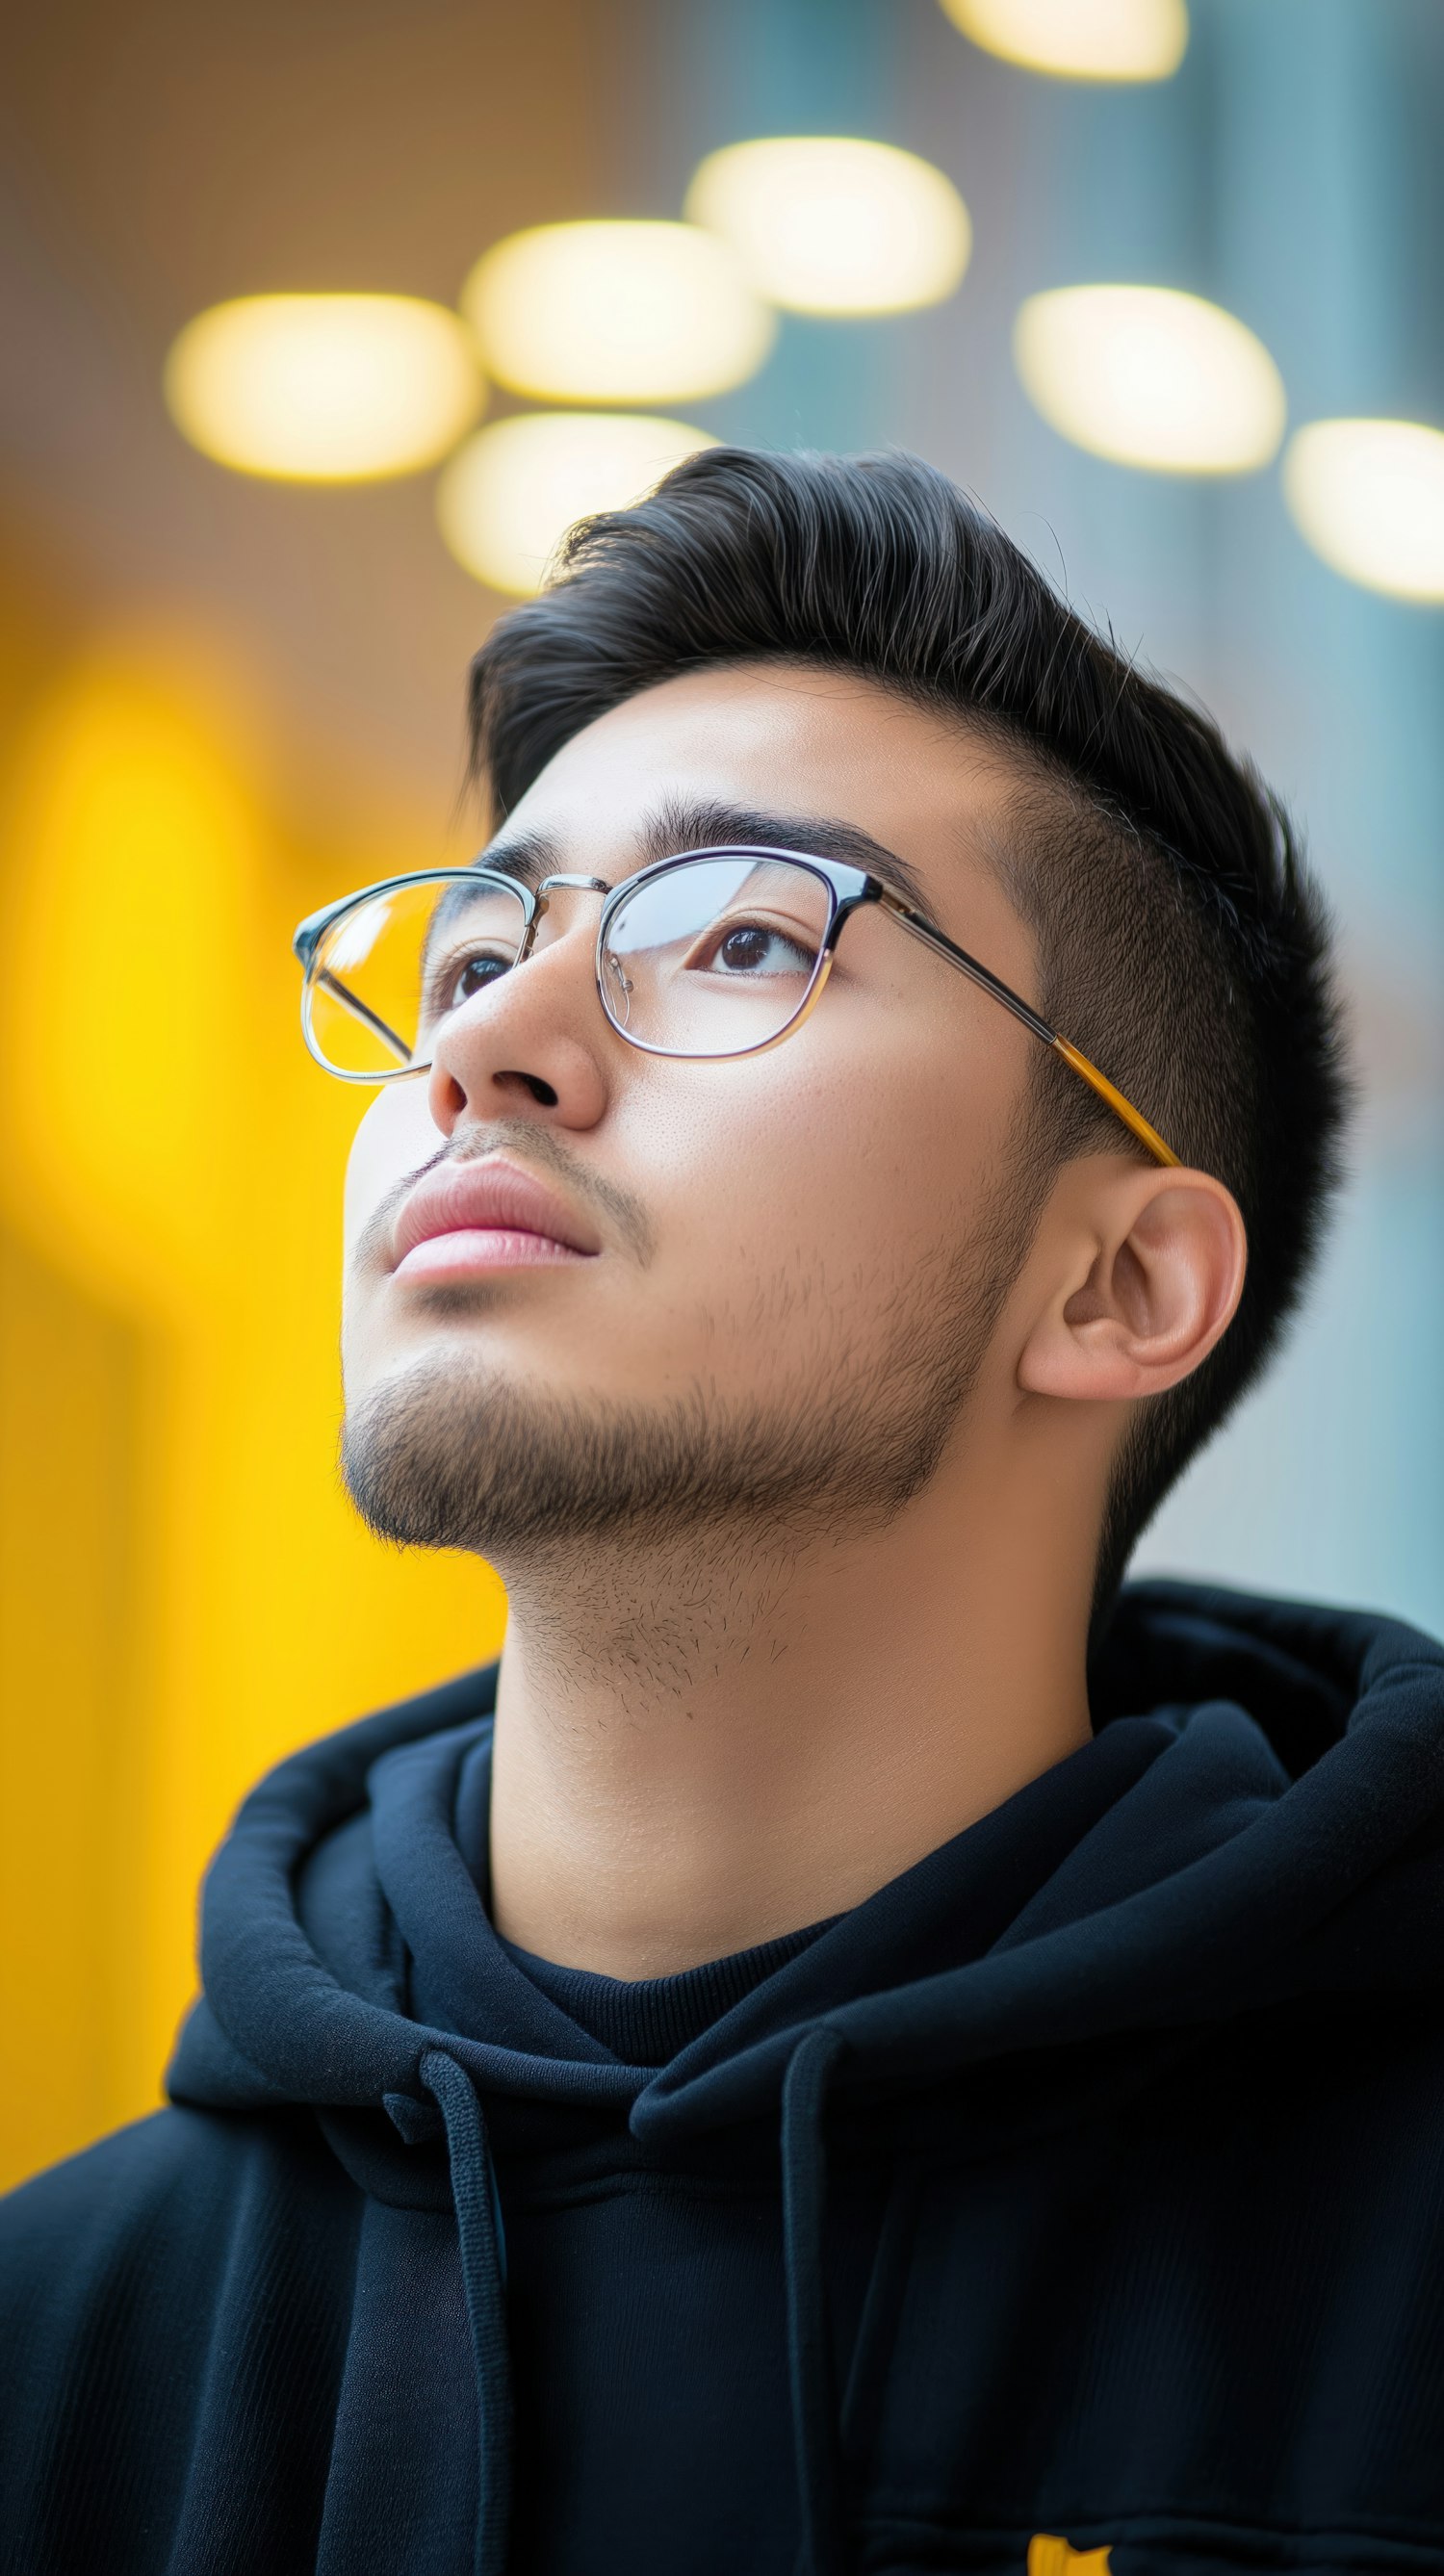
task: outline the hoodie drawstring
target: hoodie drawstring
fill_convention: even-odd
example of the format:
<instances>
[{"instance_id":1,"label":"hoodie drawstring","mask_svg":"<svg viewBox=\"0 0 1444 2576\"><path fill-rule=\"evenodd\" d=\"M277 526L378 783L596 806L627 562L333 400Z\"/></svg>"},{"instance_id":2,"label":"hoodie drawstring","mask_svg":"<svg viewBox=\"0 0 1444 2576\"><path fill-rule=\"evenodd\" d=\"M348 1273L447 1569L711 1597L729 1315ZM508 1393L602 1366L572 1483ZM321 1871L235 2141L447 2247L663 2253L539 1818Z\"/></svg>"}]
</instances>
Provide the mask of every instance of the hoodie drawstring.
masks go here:
<instances>
[{"instance_id":1,"label":"hoodie drawstring","mask_svg":"<svg viewBox=\"0 0 1444 2576\"><path fill-rule=\"evenodd\" d=\"M505 2249L498 2195L485 2120L476 2090L462 2066L445 2051L431 2050L421 2059L419 2075L439 2107L445 2127L451 2183L459 2234L461 2266L472 2345L479 2426L479 2491L474 2576L504 2576L510 2522L512 2441L512 2395L505 2307Z\"/></svg>"},{"instance_id":2,"label":"hoodie drawstring","mask_svg":"<svg viewBox=\"0 0 1444 2576\"><path fill-rule=\"evenodd\" d=\"M845 2043L834 2031L815 2027L801 2041L789 2061L781 2101L782 2208L789 2381L801 2530L797 2576L841 2576L842 2517L840 2464L825 2267L827 2169L824 2124L827 2088ZM511 2504L512 2398L505 2307L504 2233L485 2119L477 2092L463 2067L445 2051L430 2050L418 2070L444 2121L474 2366L479 2426L479 2491L474 2576L505 2576Z\"/></svg>"},{"instance_id":3,"label":"hoodie drawstring","mask_svg":"<svg viewBox=\"0 0 1444 2576\"><path fill-rule=\"evenodd\" d=\"M845 2043L834 2031L814 2027L800 2043L789 2061L782 2094L781 2129L783 2228L789 2378L802 2535L797 2576L839 2576L841 2557L840 2447L835 2405L824 2257L827 2171L823 2122L828 2082Z\"/></svg>"}]
</instances>

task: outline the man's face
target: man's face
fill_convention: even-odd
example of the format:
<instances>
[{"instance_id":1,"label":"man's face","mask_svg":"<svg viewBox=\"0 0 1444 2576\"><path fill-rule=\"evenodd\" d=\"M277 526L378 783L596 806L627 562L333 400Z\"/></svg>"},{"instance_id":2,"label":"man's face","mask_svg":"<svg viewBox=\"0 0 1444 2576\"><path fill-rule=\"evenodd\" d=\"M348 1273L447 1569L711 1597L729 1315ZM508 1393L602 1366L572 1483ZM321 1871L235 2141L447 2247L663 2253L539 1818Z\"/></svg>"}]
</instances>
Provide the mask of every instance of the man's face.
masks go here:
<instances>
[{"instance_id":1,"label":"man's face","mask_svg":"<svg viewBox=\"0 0 1444 2576\"><path fill-rule=\"evenodd\" d=\"M489 985L445 1024L432 1073L382 1090L361 1123L349 1165L344 1343L348 1475L361 1509L394 1536L484 1549L506 1570L529 1550L637 1525L813 1509L838 1518L896 1507L928 1477L967 1397L1020 1251L1013 1138L1035 1041L1002 1009L871 906L847 923L819 1007L784 1043L758 1056L701 1062L652 1057L625 1043L604 1018L593 977L599 895L558 890L527 964ZM856 678L794 666L754 666L675 679L626 702L565 745L506 822L491 856L527 845L534 874L563 871L619 882L668 847L723 840L780 843L871 865L858 835L896 856L929 916L1027 997L1036 983L1032 942L982 853L1006 828L1009 781L1003 760L954 723ZM408 1192L495 1158L550 1194L572 1247L469 1227L406 1261Z\"/></svg>"}]
</instances>

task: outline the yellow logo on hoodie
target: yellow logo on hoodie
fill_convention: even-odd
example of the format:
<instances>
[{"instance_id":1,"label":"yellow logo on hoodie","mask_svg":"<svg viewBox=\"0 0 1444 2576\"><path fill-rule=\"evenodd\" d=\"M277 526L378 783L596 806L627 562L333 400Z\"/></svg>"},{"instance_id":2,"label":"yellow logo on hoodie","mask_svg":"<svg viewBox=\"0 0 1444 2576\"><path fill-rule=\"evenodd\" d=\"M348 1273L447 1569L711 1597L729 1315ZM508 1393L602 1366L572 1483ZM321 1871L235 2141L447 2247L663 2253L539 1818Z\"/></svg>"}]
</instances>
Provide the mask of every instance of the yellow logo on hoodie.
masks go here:
<instances>
[{"instance_id":1,"label":"yellow logo on hoodie","mask_svg":"<svg viewBox=\"0 0 1444 2576\"><path fill-rule=\"evenodd\" d=\"M1075 2551L1064 2538L1038 2533L1029 2543L1026 2576L1110 2576L1108 2546L1084 2552Z\"/></svg>"}]
</instances>

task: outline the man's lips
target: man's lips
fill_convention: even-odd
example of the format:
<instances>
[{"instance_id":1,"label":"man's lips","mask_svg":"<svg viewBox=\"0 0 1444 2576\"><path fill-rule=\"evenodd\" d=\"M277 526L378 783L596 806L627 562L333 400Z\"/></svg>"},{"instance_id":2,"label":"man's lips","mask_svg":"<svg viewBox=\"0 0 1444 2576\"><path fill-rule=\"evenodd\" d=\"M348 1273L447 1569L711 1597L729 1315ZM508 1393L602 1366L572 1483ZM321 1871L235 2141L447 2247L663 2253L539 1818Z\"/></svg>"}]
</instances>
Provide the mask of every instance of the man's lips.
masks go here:
<instances>
[{"instance_id":1,"label":"man's lips","mask_svg":"<svg viewBox=\"0 0 1444 2576\"><path fill-rule=\"evenodd\" d=\"M503 1157L489 1157L478 1161L444 1164L421 1176L403 1204L392 1231L392 1273L410 1278L453 1276L465 1272L593 1257L602 1248L594 1230L538 1177Z\"/></svg>"}]
</instances>

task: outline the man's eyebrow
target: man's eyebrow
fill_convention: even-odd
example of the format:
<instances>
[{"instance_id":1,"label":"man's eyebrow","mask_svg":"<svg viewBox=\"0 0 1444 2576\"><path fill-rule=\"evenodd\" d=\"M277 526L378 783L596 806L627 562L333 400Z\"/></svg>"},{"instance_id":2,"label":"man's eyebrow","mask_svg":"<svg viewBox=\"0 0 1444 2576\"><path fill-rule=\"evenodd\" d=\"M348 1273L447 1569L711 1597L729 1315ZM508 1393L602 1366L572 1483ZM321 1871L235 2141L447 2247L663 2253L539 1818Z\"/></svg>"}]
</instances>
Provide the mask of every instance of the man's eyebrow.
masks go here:
<instances>
[{"instance_id":1,"label":"man's eyebrow","mask_svg":"<svg viewBox=\"0 0 1444 2576\"><path fill-rule=\"evenodd\" d=\"M835 859L870 873L910 905L927 911L928 897L915 869L867 832L844 819L775 812L726 803L672 798L660 806L639 832L635 864L638 868L686 851L715 847L758 846ZM504 828L473 864L494 867L532 888L551 872L590 873L585 852L568 851L556 835L538 829L509 835Z\"/></svg>"},{"instance_id":2,"label":"man's eyebrow","mask_svg":"<svg viewBox=\"0 0 1444 2576\"><path fill-rule=\"evenodd\" d=\"M478 868L492 868L511 877L529 888L534 888L546 874L566 871L567 859L557 837L541 830L529 830L510 835L504 831L483 849L471 864Z\"/></svg>"},{"instance_id":3,"label":"man's eyebrow","mask_svg":"<svg viewBox=\"0 0 1444 2576\"><path fill-rule=\"evenodd\" d=\"M670 800L661 807L643 834L648 861L692 849L720 846L760 846L831 858L864 869L916 908L927 909L927 894L914 869L858 826L838 818L772 812L723 803Z\"/></svg>"}]
</instances>

